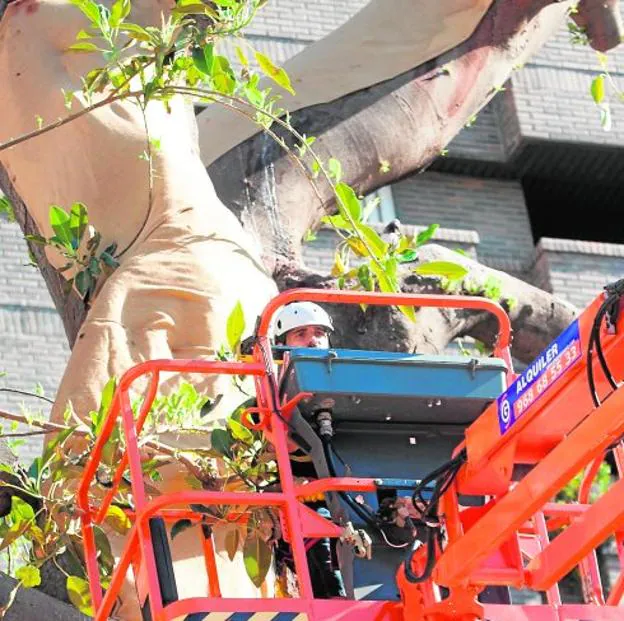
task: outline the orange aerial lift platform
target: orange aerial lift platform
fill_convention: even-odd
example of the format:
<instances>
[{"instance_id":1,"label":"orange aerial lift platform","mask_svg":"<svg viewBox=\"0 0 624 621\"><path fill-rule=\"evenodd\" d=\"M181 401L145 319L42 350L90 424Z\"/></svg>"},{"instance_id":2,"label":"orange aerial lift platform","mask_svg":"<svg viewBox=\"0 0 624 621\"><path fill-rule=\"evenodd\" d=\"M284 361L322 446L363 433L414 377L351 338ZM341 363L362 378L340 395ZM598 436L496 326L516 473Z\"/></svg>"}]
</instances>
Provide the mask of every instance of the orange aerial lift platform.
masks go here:
<instances>
[{"instance_id":1,"label":"orange aerial lift platform","mask_svg":"<svg viewBox=\"0 0 624 621\"><path fill-rule=\"evenodd\" d=\"M97 621L107 620L127 572L133 569L145 619L199 621L218 614L220 619L401 620L583 621L624 619L622 574L605 596L595 551L609 536L615 536L621 565L624 560L624 484L619 479L598 499L590 503L591 485L607 451L612 451L620 475L624 462L624 391L619 389L624 372L620 302L624 287L621 281L609 287L518 376L514 375L509 348L511 332L508 316L498 304L482 298L299 289L282 293L269 303L258 322L251 361L157 360L137 365L122 377L82 480L78 495L90 588ZM275 447L281 491L258 493L190 490L153 497L146 492L140 452L140 435L158 389L161 374L170 373L249 375L255 380L257 405L243 420L248 426L263 432ZM453 308L494 313L500 328L492 357L443 356L331 349L286 351L278 372L269 335L272 317L281 306L300 299L323 303ZM199 528L209 585L205 598L178 599L166 524L183 518L203 524L207 518L196 511L197 506L273 507L280 518L283 539L291 546L299 597L252 599L222 597L211 532ZM106 591L102 590L93 526L103 521L125 473L129 471L134 505L126 547ZM315 599L305 550L311 539L336 537L349 596L345 599ZM104 446L120 420L125 436L125 451L105 500L95 506L91 493ZM312 457L319 479L300 485L293 480L290 457L293 441ZM557 582L575 567L580 571L584 603L562 604ZM413 503L402 531L388 518L387 507L407 489ZM554 502L555 496L575 475L585 470L577 503ZM139 415L134 415L128 392L138 378L149 379ZM508 587L542 592L542 605L515 604ZM332 518L322 518L302 501L320 492L326 495ZM345 454L355 476L340 476L333 457Z\"/></svg>"}]
</instances>

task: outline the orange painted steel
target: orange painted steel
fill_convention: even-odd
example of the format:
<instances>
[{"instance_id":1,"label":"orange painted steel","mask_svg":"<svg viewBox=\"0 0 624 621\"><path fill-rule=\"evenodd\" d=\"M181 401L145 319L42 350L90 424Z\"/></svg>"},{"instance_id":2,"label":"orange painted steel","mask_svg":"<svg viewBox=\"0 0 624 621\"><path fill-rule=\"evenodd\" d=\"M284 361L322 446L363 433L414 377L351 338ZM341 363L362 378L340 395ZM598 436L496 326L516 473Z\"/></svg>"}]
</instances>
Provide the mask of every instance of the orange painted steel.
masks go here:
<instances>
[{"instance_id":1,"label":"orange painted steel","mask_svg":"<svg viewBox=\"0 0 624 621\"><path fill-rule=\"evenodd\" d=\"M330 522L309 514L298 498L331 490L375 491L374 480L346 478L321 480L295 487L290 467L285 420L297 403L297 399L283 405L275 400L277 384L267 333L273 313L281 306L295 300L357 304L435 306L487 311L495 315L499 323L496 351L507 363L509 374L512 370L509 346L511 333L509 319L499 305L481 298L339 292L300 290L282 293L268 305L261 318L251 363L184 360L156 360L143 363L131 369L121 378L102 429L93 449L77 494L77 501L82 513L82 531L92 600L98 621L107 618L129 568L135 566L146 592L153 621L162 621L186 614L204 611L303 611L311 618L328 618L336 614L345 619L366 617L391 621L403 618L400 605L393 602L331 602L314 600L305 551L304 537L325 532L336 537L341 530ZM282 492L259 494L232 492L181 492L148 500L143 481L139 448L139 437L157 392L159 377L162 372L244 375L255 376L258 406L254 411L260 417L260 423L253 423L248 415L245 420L248 424L264 428L275 446ZM169 508L175 505L188 505L192 503L258 506L272 506L282 510L287 537L292 547L301 594L297 600L242 600L221 598L212 542L204 539L203 548L209 580L210 597L176 602L165 607L162 599L148 519L157 516L167 520L187 518L198 521L192 511ZM108 591L102 596L93 526L104 520L124 474L129 469L135 509L127 514L134 520L124 552L115 570ZM99 507L90 506L89 490L94 481L104 447L120 418L126 441L126 450L114 474L112 487ZM145 376L149 377L149 385L136 421L130 402L129 392L134 381Z\"/></svg>"},{"instance_id":2,"label":"orange painted steel","mask_svg":"<svg viewBox=\"0 0 624 621\"><path fill-rule=\"evenodd\" d=\"M495 402L467 429L465 442L457 449L466 448L466 459L453 483L440 501L447 534L447 545L438 555L431 581L451 588L444 618L453 619L449 612L452 605L459 619L463 593L486 584L505 584L547 592L556 619L601 619L624 618L624 613L616 608L624 594L624 579L621 573L605 602L595 551L609 536L615 535L620 553L620 566L624 568L624 480L620 479L592 504L589 498L593 482L607 450L615 446L616 461L622 475L624 450L619 442L624 434L624 390L611 388L596 358L592 362L597 392L601 401L598 407L594 405L588 384L586 351L595 317L605 298L601 295L578 317L578 331L583 355L560 374L541 396L527 407L509 428L503 429L499 402ZM624 319L620 316L615 329L599 328L605 356L613 376L619 381L624 375ZM586 604L573 607L562 605L556 590L558 581L575 567L580 570ZM527 562L510 560L507 565L491 570L492 561L508 546L519 551L525 536L534 537L540 542ZM465 521L470 509L458 510L457 499L461 493L483 495L491 498L477 520ZM551 503L552 499L572 478L584 469L577 504ZM522 464L532 464L531 470L517 481L511 480L515 467ZM500 621L515 618L510 605L505 614L492 612L490 618Z\"/></svg>"},{"instance_id":3,"label":"orange painted steel","mask_svg":"<svg viewBox=\"0 0 624 621\"><path fill-rule=\"evenodd\" d=\"M593 362L597 391L604 403L595 408L587 386L585 356L568 367L508 430L502 433L496 401L469 427L455 455L465 449L465 462L439 501L447 539L437 554L432 576L417 585L408 581L402 564L396 578L401 592L401 602L314 600L303 538L314 536L338 536L341 529L303 506L301 498L330 491L376 491L374 479L336 478L295 485L290 465L287 422L301 395L284 404L278 400L278 384L268 336L272 316L282 306L296 300L343 304L434 306L486 311L495 315L499 324L495 354L507 363L509 381L514 378L509 347L511 332L508 317L500 306L482 298L308 290L285 291L270 302L259 320L251 362L190 361L148 361L128 371L120 381L105 422L88 463L78 493L87 568L97 621L106 620L130 566L138 569L153 621L164 621L191 614L213 612L304 613L310 620L333 619L344 621L473 621L486 618L495 621L570 621L578 619L611 621L624 618L617 606L624 594L622 573L605 601L595 561L594 549L609 535L615 533L622 564L624 560L624 481L617 482L593 504L588 501L590 488L605 451L624 435L624 390L611 390L597 362ZM143 482L138 439L157 391L162 372L247 375L255 380L257 405L243 421L251 427L262 429L275 447L281 491L268 493L184 491L148 499ZM291 544L301 596L297 598L248 600L222 597L210 538L202 544L210 579L208 596L166 603L162 599L149 523L151 518L200 520L192 510L183 508L192 504L275 507L281 513L285 539ZM129 515L134 523L107 592L102 596L93 526L103 521L125 471L129 468L135 508ZM91 506L89 496L104 446L121 418L127 449L114 475L113 486L100 507ZM478 602L477 597L486 585L510 585L545 590L549 604L537 606L497 605ZM576 566L583 572L589 604L562 605L556 581ZM616 379L624 376L623 320L613 334L601 329L605 355ZM552 503L555 494L584 467L586 471L577 504ZM578 318L580 345L585 350L596 313L604 300L601 295ZM149 377L148 391L135 421L128 393L135 379ZM427 561L424 545L410 559L413 572L420 574ZM461 494L485 496L488 500L482 507L462 507ZM532 464L532 469L517 482L511 478L517 464ZM614 450L618 466L624 471L624 448ZM441 597L438 584L449 588L449 596ZM555 528L565 530L553 538Z\"/></svg>"}]
</instances>

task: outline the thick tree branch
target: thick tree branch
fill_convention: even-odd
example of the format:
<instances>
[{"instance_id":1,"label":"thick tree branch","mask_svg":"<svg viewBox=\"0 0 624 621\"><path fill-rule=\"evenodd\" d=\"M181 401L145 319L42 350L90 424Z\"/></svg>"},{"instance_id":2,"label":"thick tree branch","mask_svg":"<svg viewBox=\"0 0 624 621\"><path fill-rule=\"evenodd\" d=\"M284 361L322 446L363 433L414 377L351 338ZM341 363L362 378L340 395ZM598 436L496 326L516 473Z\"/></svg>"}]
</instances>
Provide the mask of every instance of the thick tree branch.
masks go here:
<instances>
[{"instance_id":1,"label":"thick tree branch","mask_svg":"<svg viewBox=\"0 0 624 621\"><path fill-rule=\"evenodd\" d=\"M73 290L67 296L63 290L64 278L48 261L42 246L28 243L29 249L35 258L56 308L62 319L70 347L74 344L78 331L86 315L85 305ZM28 212L25 204L15 190L12 182L4 166L0 162L0 188L12 203L17 221L25 235L40 235L38 228Z\"/></svg>"},{"instance_id":2,"label":"thick tree branch","mask_svg":"<svg viewBox=\"0 0 624 621\"><path fill-rule=\"evenodd\" d=\"M545 41L558 30L573 4L571 0L555 3L551 0L496 0L469 39L459 46L427 63L395 78L329 103L304 109L292 114L291 122L301 133L319 137L314 146L324 158L330 154L342 162L345 180L363 194L427 166L508 78L513 69L538 50ZM333 195L327 184L319 183L323 201L318 200L308 180L267 136L258 134L233 149L210 166L209 170L222 200L237 214L249 231L261 240L268 268L275 268L276 255L287 260L299 257L301 239L307 230L316 226L320 217L333 208ZM391 164L390 173L382 172L380 163L385 160ZM279 131L288 142L289 137Z\"/></svg>"},{"instance_id":3,"label":"thick tree branch","mask_svg":"<svg viewBox=\"0 0 624 621\"><path fill-rule=\"evenodd\" d=\"M580 0L577 12L570 15L577 25L585 29L592 47L600 52L605 52L620 44L624 35L624 28L619 7L619 0Z\"/></svg>"},{"instance_id":4,"label":"thick tree branch","mask_svg":"<svg viewBox=\"0 0 624 621\"><path fill-rule=\"evenodd\" d=\"M331 309L336 325L335 346L398 351L411 351L441 353L454 338L471 335L491 346L497 333L495 320L487 314L463 311L420 309L416 325L409 322L397 311L381 307L369 307L364 314L358 307L346 306ZM460 263L468 269L469 273L458 293L477 295L488 279L495 279L500 287L502 304L508 307L513 330L512 354L520 361L529 362L573 320L577 309L548 293L510 275L484 266L449 249L431 243L418 251L418 262L445 261ZM325 288L335 286L333 279L309 272L293 265L289 270L283 266L277 276L278 285L281 289L302 286ZM438 279L420 277L411 271L415 263L403 265L402 291L413 293L445 293Z\"/></svg>"},{"instance_id":5,"label":"thick tree branch","mask_svg":"<svg viewBox=\"0 0 624 621\"><path fill-rule=\"evenodd\" d=\"M82 614L75 608L37 590L20 588L13 603L3 617L3 621L41 621L41 619L52 619L56 621L90 621L91 618ZM10 595L17 584L16 580L0 572L0 606L6 606Z\"/></svg>"}]
</instances>

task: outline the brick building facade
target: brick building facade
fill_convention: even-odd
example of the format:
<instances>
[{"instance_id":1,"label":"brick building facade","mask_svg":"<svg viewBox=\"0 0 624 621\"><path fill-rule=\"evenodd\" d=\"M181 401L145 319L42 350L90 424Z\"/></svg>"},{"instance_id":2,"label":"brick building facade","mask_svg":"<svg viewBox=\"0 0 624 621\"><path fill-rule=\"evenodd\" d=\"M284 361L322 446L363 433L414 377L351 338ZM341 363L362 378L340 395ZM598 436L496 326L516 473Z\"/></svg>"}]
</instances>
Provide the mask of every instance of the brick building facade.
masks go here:
<instances>
[{"instance_id":1,"label":"brick building facade","mask_svg":"<svg viewBox=\"0 0 624 621\"><path fill-rule=\"evenodd\" d=\"M598 67L596 55L586 47L573 46L565 28L525 67L515 72L507 86L449 146L447 156L438 158L427 171L401 181L384 192L384 199L404 224L418 226L440 223L437 242L463 249L491 267L509 271L582 307L606 284L624 274L624 237L617 216L624 197L624 104L612 102L613 126L610 132L601 130L598 112L589 95L589 84ZM30 266L18 226L0 219L0 341L2 385L32 391L39 382L48 395L53 396L68 355L63 329L37 270ZM360 0L270 0L249 30L250 43L280 63L338 26L367 2ZM306 247L305 260L312 269L329 270L334 240L330 231L320 230L317 240ZM623 78L624 50L610 55L609 65L616 79ZM18 409L22 397L0 392L0 408ZM41 440L32 440L20 450L25 458L38 452ZM28 401L29 406L40 407L47 404Z\"/></svg>"}]
</instances>

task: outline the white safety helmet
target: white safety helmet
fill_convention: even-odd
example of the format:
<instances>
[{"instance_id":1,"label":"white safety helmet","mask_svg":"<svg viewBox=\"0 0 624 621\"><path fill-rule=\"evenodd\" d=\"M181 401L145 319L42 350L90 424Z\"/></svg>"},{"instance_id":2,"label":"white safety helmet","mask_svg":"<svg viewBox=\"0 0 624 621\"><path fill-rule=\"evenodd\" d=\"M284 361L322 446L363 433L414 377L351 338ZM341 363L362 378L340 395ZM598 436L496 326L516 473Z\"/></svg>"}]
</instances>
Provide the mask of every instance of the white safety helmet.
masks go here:
<instances>
[{"instance_id":1,"label":"white safety helmet","mask_svg":"<svg viewBox=\"0 0 624 621\"><path fill-rule=\"evenodd\" d=\"M333 323L331 318L325 310L315 303L305 301L303 302L293 302L283 307L277 314L274 321L274 338L277 340L293 329L304 326L321 326L333 333Z\"/></svg>"}]
</instances>

